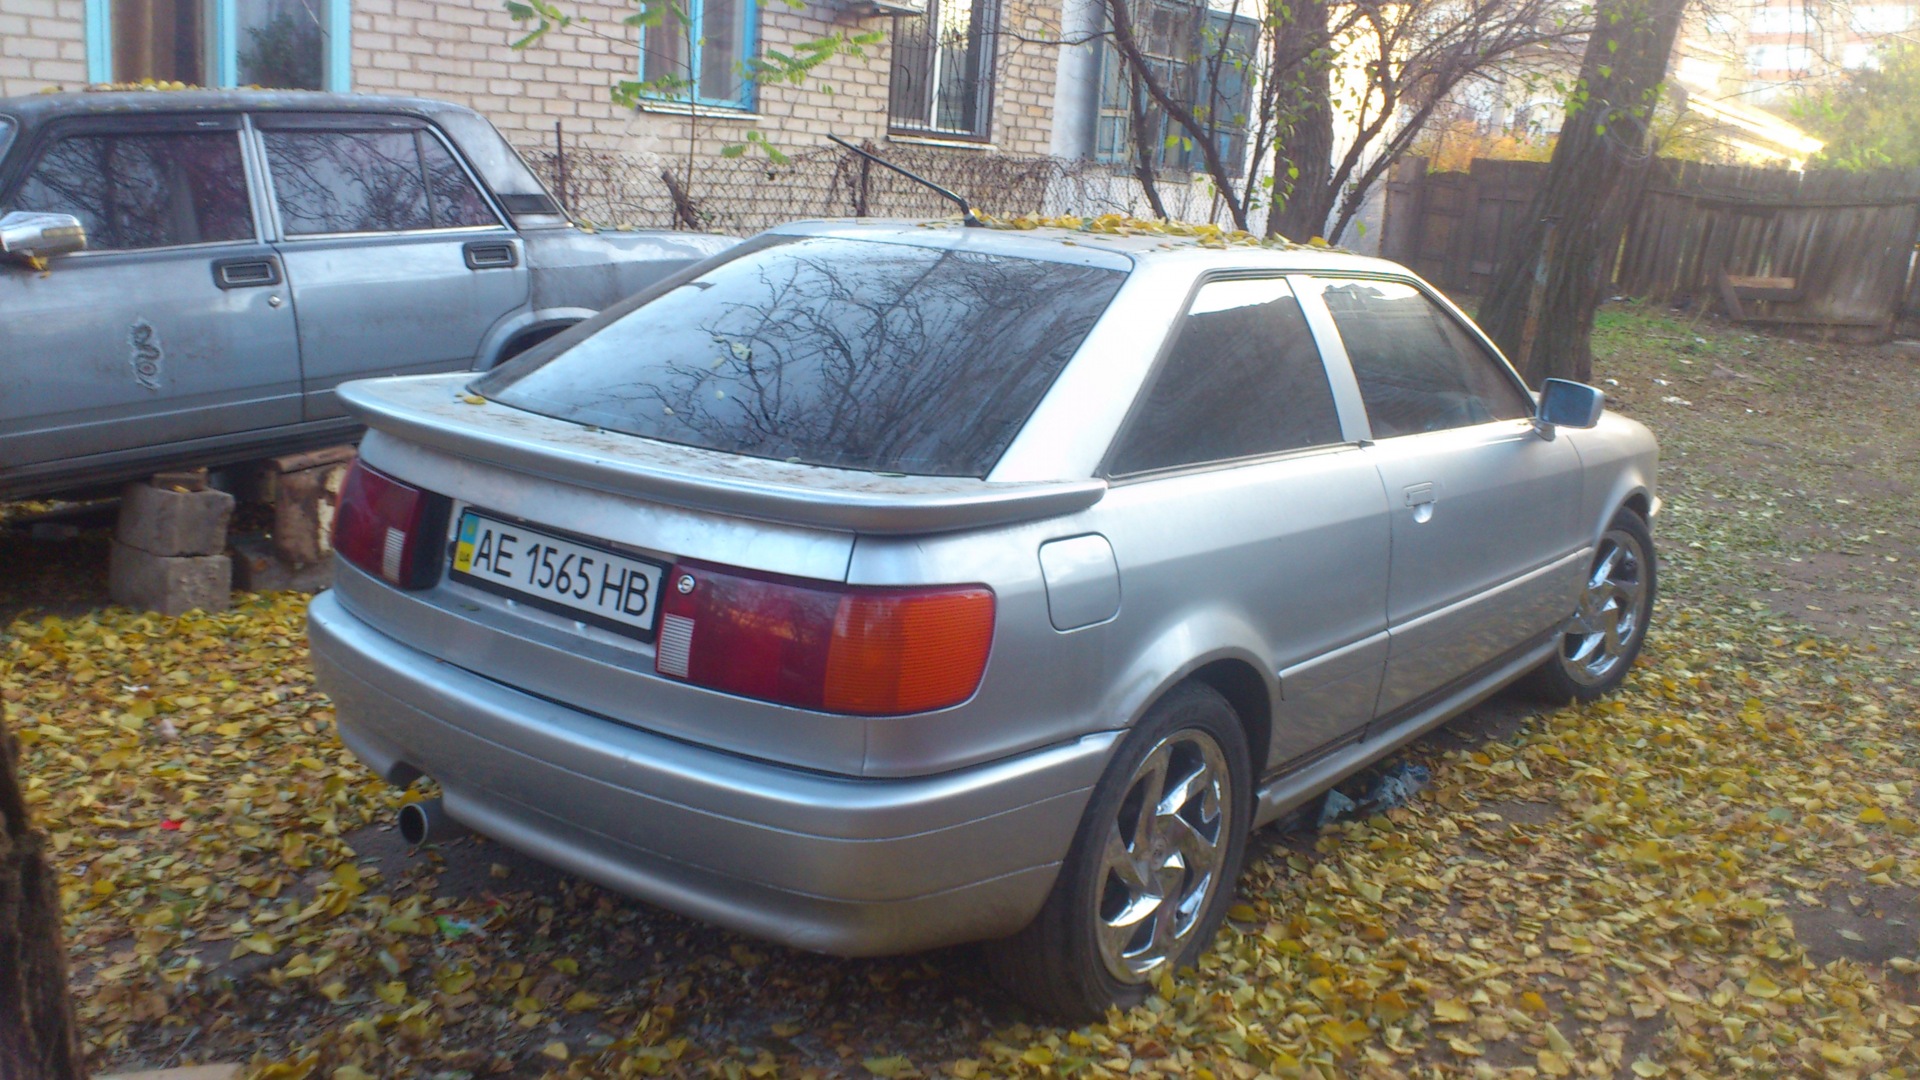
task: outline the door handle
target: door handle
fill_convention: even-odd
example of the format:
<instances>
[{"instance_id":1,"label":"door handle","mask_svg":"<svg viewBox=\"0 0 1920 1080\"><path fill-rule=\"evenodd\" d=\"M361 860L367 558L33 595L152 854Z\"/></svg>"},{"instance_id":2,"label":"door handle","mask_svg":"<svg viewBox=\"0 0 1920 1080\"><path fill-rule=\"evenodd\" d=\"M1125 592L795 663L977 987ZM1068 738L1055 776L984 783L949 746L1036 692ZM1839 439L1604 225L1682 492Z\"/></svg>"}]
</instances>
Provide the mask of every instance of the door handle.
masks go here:
<instances>
[{"instance_id":1,"label":"door handle","mask_svg":"<svg viewBox=\"0 0 1920 1080\"><path fill-rule=\"evenodd\" d=\"M470 241L463 246L463 255L468 268L474 270L512 268L518 264L517 249L513 243L506 241Z\"/></svg>"},{"instance_id":2,"label":"door handle","mask_svg":"<svg viewBox=\"0 0 1920 1080\"><path fill-rule=\"evenodd\" d=\"M278 285L283 281L278 260L273 257L241 257L215 260L212 265L213 274L216 285L223 290Z\"/></svg>"}]
</instances>

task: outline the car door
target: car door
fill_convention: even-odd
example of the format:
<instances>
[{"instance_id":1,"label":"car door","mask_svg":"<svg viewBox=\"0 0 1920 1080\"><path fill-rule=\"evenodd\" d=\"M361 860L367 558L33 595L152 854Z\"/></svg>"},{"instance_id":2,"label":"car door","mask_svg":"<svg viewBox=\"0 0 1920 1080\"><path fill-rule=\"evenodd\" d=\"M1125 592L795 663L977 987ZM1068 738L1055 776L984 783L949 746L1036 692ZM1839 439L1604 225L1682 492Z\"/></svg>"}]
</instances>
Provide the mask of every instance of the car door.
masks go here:
<instances>
[{"instance_id":1,"label":"car door","mask_svg":"<svg viewBox=\"0 0 1920 1080\"><path fill-rule=\"evenodd\" d=\"M28 467L112 454L135 454L153 446L224 437L300 421L300 378L295 321L275 252L259 237L238 116L86 117L54 125L30 148L27 166L0 197L0 209L73 214L86 227L88 250L55 258L45 273L14 264L0 268L0 467Z\"/></svg>"},{"instance_id":2,"label":"car door","mask_svg":"<svg viewBox=\"0 0 1920 1080\"><path fill-rule=\"evenodd\" d=\"M1570 440L1544 438L1531 424L1533 401L1512 371L1461 318L1409 280L1321 278L1321 295L1358 385L1374 444L1367 449L1390 503L1392 554L1387 597L1390 649L1377 712L1384 716L1406 707L1558 626L1570 614L1585 556L1578 521L1581 476L1579 457Z\"/></svg>"},{"instance_id":3,"label":"car door","mask_svg":"<svg viewBox=\"0 0 1920 1080\"><path fill-rule=\"evenodd\" d=\"M342 415L333 390L343 381L370 376L460 370L471 366L488 331L528 303L529 283L521 244L442 134L419 118L365 113L273 114L255 117L271 186L279 250L297 309L307 420Z\"/></svg>"},{"instance_id":4,"label":"car door","mask_svg":"<svg viewBox=\"0 0 1920 1080\"><path fill-rule=\"evenodd\" d=\"M1372 717L1386 654L1387 508L1376 469L1342 421L1320 353L1287 279L1269 276L1216 279L1202 283L1108 457L1111 490L1099 508L1121 572L1125 607L1147 621L1185 619L1249 627L1258 635L1282 691L1264 760L1276 769L1358 735ZM1154 626L1144 632L1179 636L1171 627Z\"/></svg>"}]
</instances>

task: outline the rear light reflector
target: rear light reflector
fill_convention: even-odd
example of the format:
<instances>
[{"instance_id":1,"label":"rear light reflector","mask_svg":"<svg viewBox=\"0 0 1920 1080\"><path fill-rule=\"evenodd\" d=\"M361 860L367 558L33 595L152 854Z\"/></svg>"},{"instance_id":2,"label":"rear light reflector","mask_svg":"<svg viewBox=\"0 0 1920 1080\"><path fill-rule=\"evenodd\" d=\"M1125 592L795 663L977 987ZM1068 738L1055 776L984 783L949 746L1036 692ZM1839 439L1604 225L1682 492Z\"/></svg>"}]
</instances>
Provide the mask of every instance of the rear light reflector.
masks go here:
<instances>
[{"instance_id":1,"label":"rear light reflector","mask_svg":"<svg viewBox=\"0 0 1920 1080\"><path fill-rule=\"evenodd\" d=\"M333 521L332 542L334 550L351 564L398 587L409 589L425 588L437 580L439 569L438 549L444 533L449 501L393 478L356 460L342 487Z\"/></svg>"},{"instance_id":2,"label":"rear light reflector","mask_svg":"<svg viewBox=\"0 0 1920 1080\"><path fill-rule=\"evenodd\" d=\"M990 650L995 610L993 591L978 585L898 588L836 585L683 562L672 569L664 595L656 663L658 673L713 689L813 710L860 715L901 715L945 708L965 701L978 688Z\"/></svg>"}]
</instances>

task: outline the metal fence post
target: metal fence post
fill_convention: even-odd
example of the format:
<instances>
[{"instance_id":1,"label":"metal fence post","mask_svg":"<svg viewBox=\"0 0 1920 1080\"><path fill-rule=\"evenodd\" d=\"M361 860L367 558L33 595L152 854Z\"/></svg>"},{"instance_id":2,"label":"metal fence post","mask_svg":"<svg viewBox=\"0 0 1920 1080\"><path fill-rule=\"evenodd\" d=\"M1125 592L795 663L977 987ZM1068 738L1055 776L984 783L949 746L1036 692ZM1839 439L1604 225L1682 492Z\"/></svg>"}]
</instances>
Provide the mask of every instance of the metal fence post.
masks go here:
<instances>
[{"instance_id":1,"label":"metal fence post","mask_svg":"<svg viewBox=\"0 0 1920 1080\"><path fill-rule=\"evenodd\" d=\"M569 197L568 184L567 162L562 130L562 121L556 119L554 128L555 140L555 179L558 190L557 194L562 208L571 212L571 201Z\"/></svg>"}]
</instances>

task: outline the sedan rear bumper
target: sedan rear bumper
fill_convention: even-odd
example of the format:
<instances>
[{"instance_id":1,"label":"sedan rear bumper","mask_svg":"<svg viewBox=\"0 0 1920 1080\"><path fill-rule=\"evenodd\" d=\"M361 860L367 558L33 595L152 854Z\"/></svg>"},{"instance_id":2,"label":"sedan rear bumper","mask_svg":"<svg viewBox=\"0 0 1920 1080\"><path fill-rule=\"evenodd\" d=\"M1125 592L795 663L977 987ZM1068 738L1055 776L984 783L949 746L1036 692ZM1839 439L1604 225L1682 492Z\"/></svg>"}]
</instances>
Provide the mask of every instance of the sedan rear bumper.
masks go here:
<instances>
[{"instance_id":1,"label":"sedan rear bumper","mask_svg":"<svg viewBox=\"0 0 1920 1080\"><path fill-rule=\"evenodd\" d=\"M1044 901L1117 734L1108 732L957 772L910 779L853 779L787 768L658 736L532 696L436 659L372 628L330 591L315 599L308 614L312 656L321 685L333 700L342 741L385 779L404 783L421 772L439 781L448 813L481 833L607 887L701 919L800 948L845 955L885 955L1010 934L1028 923Z\"/></svg>"}]
</instances>

